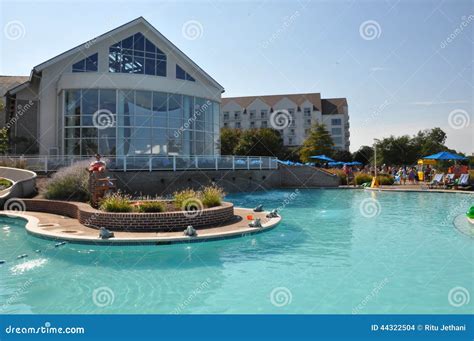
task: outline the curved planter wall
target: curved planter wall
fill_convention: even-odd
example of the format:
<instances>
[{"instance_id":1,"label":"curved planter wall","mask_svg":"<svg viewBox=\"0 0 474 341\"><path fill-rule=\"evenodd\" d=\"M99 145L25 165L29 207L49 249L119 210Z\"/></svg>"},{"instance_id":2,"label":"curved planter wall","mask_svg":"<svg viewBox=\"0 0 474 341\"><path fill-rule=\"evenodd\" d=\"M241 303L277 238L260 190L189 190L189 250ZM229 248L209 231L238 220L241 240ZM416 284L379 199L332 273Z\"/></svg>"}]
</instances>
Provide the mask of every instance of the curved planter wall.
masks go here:
<instances>
[{"instance_id":1,"label":"curved planter wall","mask_svg":"<svg viewBox=\"0 0 474 341\"><path fill-rule=\"evenodd\" d=\"M36 211L68 216L79 220L80 223L87 226L97 228L104 227L113 231L158 231L156 232L182 231L189 225L198 228L210 226L218 226L234 218L234 208L232 203L223 202L221 206L202 210L196 216L192 217L181 211L157 213L116 213L99 211L84 203L34 199L24 199L25 206L27 211Z\"/></svg>"},{"instance_id":2,"label":"curved planter wall","mask_svg":"<svg viewBox=\"0 0 474 341\"><path fill-rule=\"evenodd\" d=\"M36 192L36 180L37 174L31 171L23 169L6 167L0 167L0 177L8 179L12 182L12 186L0 192L0 203L3 204L7 199L12 198L17 198L26 197L30 196Z\"/></svg>"}]
</instances>

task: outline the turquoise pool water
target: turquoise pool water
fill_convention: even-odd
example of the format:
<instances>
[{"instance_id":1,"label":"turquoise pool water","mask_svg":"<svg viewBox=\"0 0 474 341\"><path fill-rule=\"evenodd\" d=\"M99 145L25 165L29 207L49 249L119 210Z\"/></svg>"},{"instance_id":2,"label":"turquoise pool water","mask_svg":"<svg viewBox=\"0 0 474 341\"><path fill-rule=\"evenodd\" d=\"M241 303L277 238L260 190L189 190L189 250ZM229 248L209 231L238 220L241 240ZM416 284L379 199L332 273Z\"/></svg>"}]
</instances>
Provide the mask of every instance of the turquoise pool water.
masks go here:
<instances>
[{"instance_id":1,"label":"turquoise pool water","mask_svg":"<svg viewBox=\"0 0 474 341\"><path fill-rule=\"evenodd\" d=\"M453 227L453 221L473 204L472 196L457 194L367 192L359 190L276 190L267 192L229 195L228 199L238 206L253 207L262 202L267 209L282 207L283 222L275 229L258 235L213 242L159 246L121 247L105 247L68 244L54 248L54 242L38 239L26 234L23 220L0 217L0 259L7 263L0 265L0 313L362 313L474 313L474 240ZM16 259L21 254L27 254L28 258Z\"/></svg>"}]
</instances>

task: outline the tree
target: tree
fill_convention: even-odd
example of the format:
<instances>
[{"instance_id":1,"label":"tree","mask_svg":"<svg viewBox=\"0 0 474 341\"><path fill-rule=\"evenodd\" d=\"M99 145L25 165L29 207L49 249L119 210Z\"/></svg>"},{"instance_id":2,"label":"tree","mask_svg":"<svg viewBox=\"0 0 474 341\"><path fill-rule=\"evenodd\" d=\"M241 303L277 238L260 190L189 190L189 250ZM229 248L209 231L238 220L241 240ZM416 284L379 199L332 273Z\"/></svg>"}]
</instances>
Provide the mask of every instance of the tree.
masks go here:
<instances>
[{"instance_id":1,"label":"tree","mask_svg":"<svg viewBox=\"0 0 474 341\"><path fill-rule=\"evenodd\" d=\"M359 162L363 164L367 164L371 163L374 154L374 150L372 147L368 146L362 146L354 153L353 157L353 161L355 161Z\"/></svg>"},{"instance_id":2,"label":"tree","mask_svg":"<svg viewBox=\"0 0 474 341\"><path fill-rule=\"evenodd\" d=\"M311 127L311 131L303 143L302 147L300 151L300 158L303 162L307 162L311 161L310 156L323 154L330 155L332 154L334 144L330 134L326 129L324 125L317 123Z\"/></svg>"},{"instance_id":3,"label":"tree","mask_svg":"<svg viewBox=\"0 0 474 341\"><path fill-rule=\"evenodd\" d=\"M221 155L234 155L234 150L238 143L240 139L241 133L241 129L222 128L220 134L220 141Z\"/></svg>"},{"instance_id":4,"label":"tree","mask_svg":"<svg viewBox=\"0 0 474 341\"><path fill-rule=\"evenodd\" d=\"M351 162L353 159L352 155L349 151L343 150L334 150L331 157L337 161L346 162Z\"/></svg>"},{"instance_id":5,"label":"tree","mask_svg":"<svg viewBox=\"0 0 474 341\"><path fill-rule=\"evenodd\" d=\"M283 140L279 132L273 129L267 128L263 128L259 129L252 129L241 132L240 138L234 150L235 155L264 156L274 156L279 154L283 149Z\"/></svg>"},{"instance_id":6,"label":"tree","mask_svg":"<svg viewBox=\"0 0 474 341\"><path fill-rule=\"evenodd\" d=\"M420 157L429 155L448 150L448 149L445 145L447 135L441 128L437 127L430 130L428 129L419 132L413 137L413 142L417 149Z\"/></svg>"},{"instance_id":7,"label":"tree","mask_svg":"<svg viewBox=\"0 0 474 341\"><path fill-rule=\"evenodd\" d=\"M5 154L8 152L9 146L9 142L8 129L6 128L1 128L0 131L0 154Z\"/></svg>"},{"instance_id":8,"label":"tree","mask_svg":"<svg viewBox=\"0 0 474 341\"><path fill-rule=\"evenodd\" d=\"M413 140L409 135L405 135L398 137L392 136L383 139L378 142L376 146L377 150L377 165L385 164L390 165L408 165L415 164L419 156L419 153Z\"/></svg>"}]
</instances>

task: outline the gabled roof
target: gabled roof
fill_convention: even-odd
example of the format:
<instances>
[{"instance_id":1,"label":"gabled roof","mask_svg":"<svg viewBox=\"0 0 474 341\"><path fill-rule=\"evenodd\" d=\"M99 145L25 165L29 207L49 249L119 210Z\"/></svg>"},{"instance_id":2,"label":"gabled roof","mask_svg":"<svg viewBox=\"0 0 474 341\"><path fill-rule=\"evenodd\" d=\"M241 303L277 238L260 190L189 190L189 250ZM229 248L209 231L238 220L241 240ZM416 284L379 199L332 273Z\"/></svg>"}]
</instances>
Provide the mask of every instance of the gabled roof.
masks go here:
<instances>
[{"instance_id":1,"label":"gabled roof","mask_svg":"<svg viewBox=\"0 0 474 341\"><path fill-rule=\"evenodd\" d=\"M48 60L34 67L32 74L40 72L47 67L86 48L90 42L98 43L106 39L111 35L114 35L139 24L144 24L147 28L161 39L169 49L175 51L178 56L182 58L201 73L202 75L223 92L224 92L224 88L215 80L195 63L185 54L162 34L144 18L141 16L127 23L105 33L89 41L79 45Z\"/></svg>"},{"instance_id":2,"label":"gabled roof","mask_svg":"<svg viewBox=\"0 0 474 341\"><path fill-rule=\"evenodd\" d=\"M323 99L321 100L322 108L322 113L323 115L344 114L345 112L343 108L347 106L347 102L346 98L330 98L328 99Z\"/></svg>"},{"instance_id":3,"label":"gabled roof","mask_svg":"<svg viewBox=\"0 0 474 341\"><path fill-rule=\"evenodd\" d=\"M303 104L307 100L315 106L317 110L321 111L320 105L321 101L320 93L309 93L305 94L292 94L272 95L252 96L236 97L232 97L222 98L222 107L232 101L236 103L241 107L246 108L253 102L257 99L259 99L271 107L275 105L280 101L285 98L287 98L299 106Z\"/></svg>"},{"instance_id":4,"label":"gabled roof","mask_svg":"<svg viewBox=\"0 0 474 341\"><path fill-rule=\"evenodd\" d=\"M23 84L29 80L29 76L0 76L0 97L3 97L8 91L9 90Z\"/></svg>"}]
</instances>

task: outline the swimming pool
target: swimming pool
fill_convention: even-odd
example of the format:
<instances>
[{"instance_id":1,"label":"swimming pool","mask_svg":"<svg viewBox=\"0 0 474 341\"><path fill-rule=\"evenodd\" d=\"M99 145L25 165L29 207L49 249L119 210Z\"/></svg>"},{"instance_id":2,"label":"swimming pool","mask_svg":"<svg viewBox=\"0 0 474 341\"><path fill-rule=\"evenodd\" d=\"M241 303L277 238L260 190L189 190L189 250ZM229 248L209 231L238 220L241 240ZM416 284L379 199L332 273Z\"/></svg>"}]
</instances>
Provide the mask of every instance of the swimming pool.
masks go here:
<instances>
[{"instance_id":1,"label":"swimming pool","mask_svg":"<svg viewBox=\"0 0 474 341\"><path fill-rule=\"evenodd\" d=\"M472 196L459 194L370 192L361 190L282 190L230 195L226 198L238 206L251 207L263 202L266 209L280 207L283 220L274 230L252 236L211 242L152 246L100 246L67 244L55 248L55 242L39 239L26 234L23 220L0 217L0 259L7 262L0 265L0 313L362 313L474 313L474 301L470 296L474 294L474 240L453 227L453 221L472 204ZM16 259L26 253L26 258Z\"/></svg>"}]
</instances>

